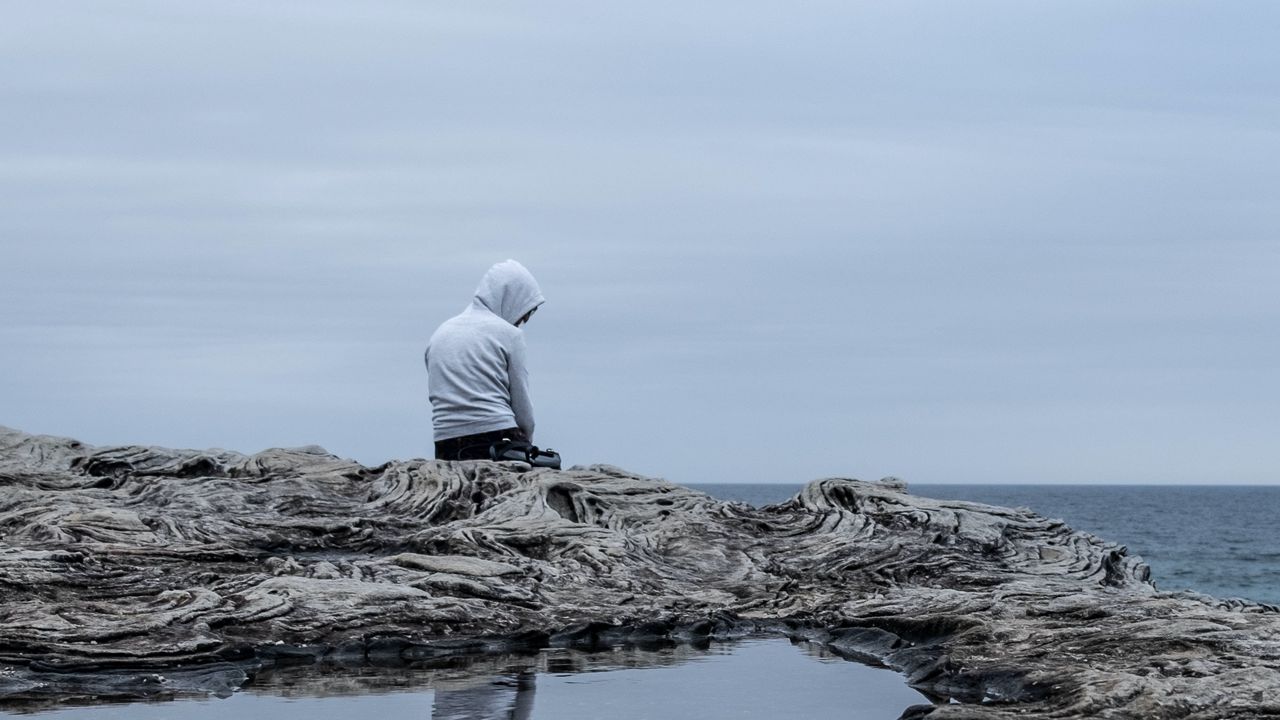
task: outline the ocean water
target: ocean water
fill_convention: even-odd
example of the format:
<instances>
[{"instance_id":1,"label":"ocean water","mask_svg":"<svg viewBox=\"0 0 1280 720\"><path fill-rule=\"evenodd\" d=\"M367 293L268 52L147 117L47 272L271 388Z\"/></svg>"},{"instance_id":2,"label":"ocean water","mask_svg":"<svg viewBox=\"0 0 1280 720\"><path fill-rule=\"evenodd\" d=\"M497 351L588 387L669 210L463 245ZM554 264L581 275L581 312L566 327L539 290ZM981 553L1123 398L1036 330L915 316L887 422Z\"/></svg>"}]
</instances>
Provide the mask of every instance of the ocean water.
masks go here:
<instances>
[{"instance_id":1,"label":"ocean water","mask_svg":"<svg viewBox=\"0 0 1280 720\"><path fill-rule=\"evenodd\" d=\"M1163 590L1192 590L1223 598L1236 597L1280 605L1280 531L1276 530L1280 511L1280 487L1238 486L1032 485L911 485L910 493L932 498L964 500L1010 507L1027 507L1046 517L1061 519L1074 528L1123 545L1149 563L1156 586ZM745 502L758 506L787 500L800 490L801 484L703 484L690 486L718 498Z\"/></svg>"}]
</instances>

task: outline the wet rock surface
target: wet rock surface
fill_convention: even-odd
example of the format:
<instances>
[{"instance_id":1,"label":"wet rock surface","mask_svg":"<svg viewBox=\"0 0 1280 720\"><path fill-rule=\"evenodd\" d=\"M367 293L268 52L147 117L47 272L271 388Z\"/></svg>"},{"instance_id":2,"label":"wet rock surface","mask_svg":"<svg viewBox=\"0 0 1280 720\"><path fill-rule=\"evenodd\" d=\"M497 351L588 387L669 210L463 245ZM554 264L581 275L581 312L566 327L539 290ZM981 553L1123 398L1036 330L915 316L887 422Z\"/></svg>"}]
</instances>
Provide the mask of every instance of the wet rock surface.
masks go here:
<instances>
[{"instance_id":1,"label":"wet rock surface","mask_svg":"<svg viewBox=\"0 0 1280 720\"><path fill-rule=\"evenodd\" d=\"M557 471L486 462L406 461L368 468L312 447L244 454L140 447L93 448L72 440L0 430L0 703L38 703L65 696L130 697L232 691L255 673L287 665L382 666L553 647L657 646L772 632L821 643L847 658L894 667L916 688L946 703L909 709L906 717L955 718L1045 717L1244 718L1280 716L1280 616L1272 606L1156 591L1144 564L1118 547L1031 512L910 496L900 483L817 480L787 503L761 508L723 502L686 488L601 465Z\"/></svg>"}]
</instances>

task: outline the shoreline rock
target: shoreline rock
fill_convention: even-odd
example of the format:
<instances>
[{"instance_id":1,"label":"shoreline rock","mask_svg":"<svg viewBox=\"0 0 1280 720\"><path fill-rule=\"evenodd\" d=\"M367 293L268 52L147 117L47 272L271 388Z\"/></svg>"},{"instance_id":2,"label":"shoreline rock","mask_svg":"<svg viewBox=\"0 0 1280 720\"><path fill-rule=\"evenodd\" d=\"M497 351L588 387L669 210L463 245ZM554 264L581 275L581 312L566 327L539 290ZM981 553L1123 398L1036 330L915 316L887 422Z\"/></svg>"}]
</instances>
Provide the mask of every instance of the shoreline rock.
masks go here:
<instances>
[{"instance_id":1,"label":"shoreline rock","mask_svg":"<svg viewBox=\"0 0 1280 720\"><path fill-rule=\"evenodd\" d=\"M70 439L30 435L0 426L0 701L28 698L33 683L74 694L77 687L116 687L121 696L181 677L233 678L273 664L351 659L396 661L544 646L589 647L699 642L765 632L820 642L853 659L883 663L931 696L961 702L911 709L910 717L951 718L1053 717L1244 718L1280 714L1280 616L1272 606L1156 591L1146 565L1121 547L1024 510L910 496L902 484L833 479L813 481L790 501L762 508L716 500L696 491L604 465L551 470L488 462L403 461L369 468L310 447L245 454L132 446L95 448Z\"/></svg>"}]
</instances>

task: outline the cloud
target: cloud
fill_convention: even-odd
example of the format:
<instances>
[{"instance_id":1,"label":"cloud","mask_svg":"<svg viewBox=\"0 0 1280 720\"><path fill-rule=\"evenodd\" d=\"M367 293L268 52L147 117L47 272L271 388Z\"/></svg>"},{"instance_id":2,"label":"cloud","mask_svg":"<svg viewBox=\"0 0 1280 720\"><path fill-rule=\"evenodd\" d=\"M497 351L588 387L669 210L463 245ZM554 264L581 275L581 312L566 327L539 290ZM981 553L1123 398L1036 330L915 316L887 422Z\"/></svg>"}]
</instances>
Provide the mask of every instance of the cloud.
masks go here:
<instances>
[{"instance_id":1,"label":"cloud","mask_svg":"<svg viewBox=\"0 0 1280 720\"><path fill-rule=\"evenodd\" d=\"M607 461L683 481L802 481L822 474L899 475L915 481L1274 481L1274 456L1262 441L1277 397L1274 301L1278 98L1266 3L1207 8L1085 3L864 3L604 6L491 4L448 10L409 2L181 5L162 3L24 5L0 32L0 239L0 423L88 440L244 448L316 442L369 463L430 452L421 347L436 324L461 308L489 263L515 256L536 273L550 301L529 329L540 435L572 461Z\"/></svg>"}]
</instances>

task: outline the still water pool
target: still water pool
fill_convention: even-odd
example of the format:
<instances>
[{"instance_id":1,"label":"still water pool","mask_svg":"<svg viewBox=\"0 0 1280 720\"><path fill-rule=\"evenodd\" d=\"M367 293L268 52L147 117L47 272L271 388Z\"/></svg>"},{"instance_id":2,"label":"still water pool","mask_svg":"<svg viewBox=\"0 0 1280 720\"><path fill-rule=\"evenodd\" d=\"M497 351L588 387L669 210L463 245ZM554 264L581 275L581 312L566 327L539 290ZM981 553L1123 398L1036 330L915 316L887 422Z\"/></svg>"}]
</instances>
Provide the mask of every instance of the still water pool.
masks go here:
<instances>
[{"instance_id":1,"label":"still water pool","mask_svg":"<svg viewBox=\"0 0 1280 720\"><path fill-rule=\"evenodd\" d=\"M901 674L840 659L822 646L777 638L713 644L703 651L685 646L652 651L626 650L595 652L549 649L536 654L499 656L405 668L328 669L312 666L260 673L229 697L75 707L9 708L5 712L43 720L331 720L391 720L401 718L444 720L629 720L830 718L844 720L897 718L906 707L929 701L905 685Z\"/></svg>"}]
</instances>

